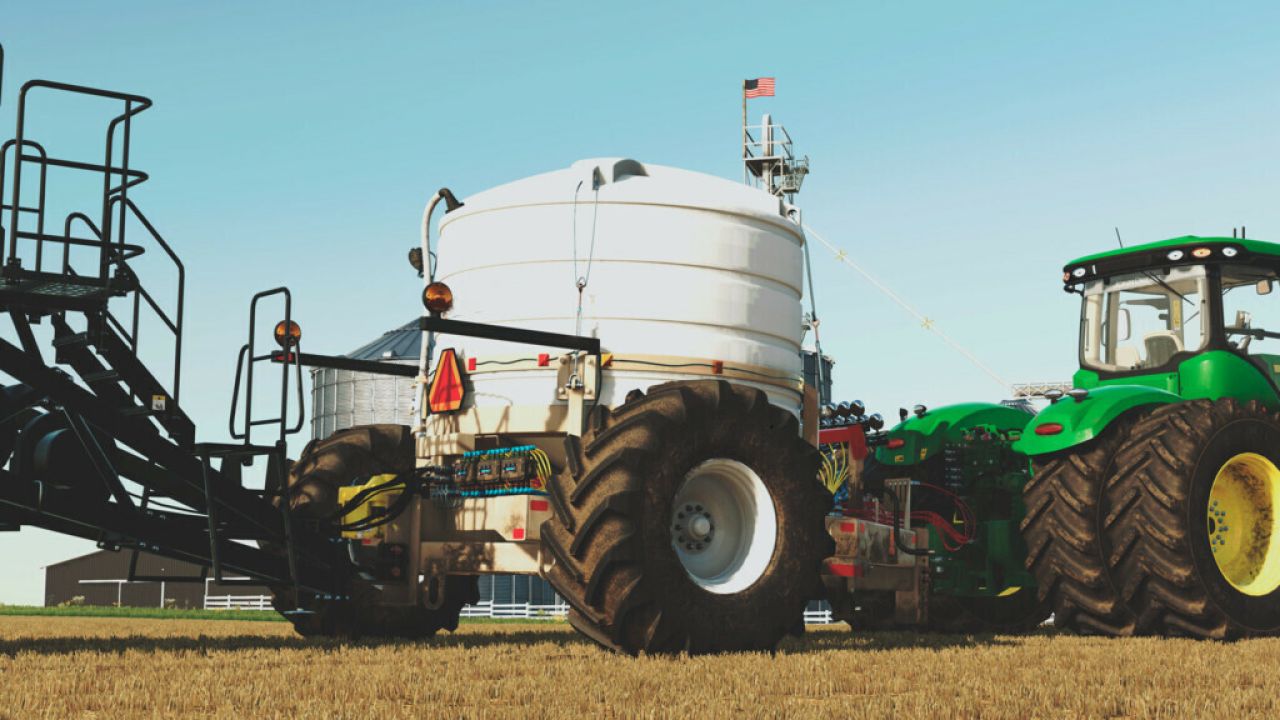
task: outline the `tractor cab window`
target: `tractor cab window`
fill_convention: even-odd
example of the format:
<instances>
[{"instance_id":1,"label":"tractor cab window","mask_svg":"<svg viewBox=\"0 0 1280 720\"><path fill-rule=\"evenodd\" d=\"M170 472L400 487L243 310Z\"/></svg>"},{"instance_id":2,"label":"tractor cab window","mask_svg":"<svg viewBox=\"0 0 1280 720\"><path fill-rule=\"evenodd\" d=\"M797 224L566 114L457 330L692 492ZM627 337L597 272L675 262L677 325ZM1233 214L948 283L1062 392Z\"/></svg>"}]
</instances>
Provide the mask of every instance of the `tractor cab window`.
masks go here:
<instances>
[{"instance_id":1,"label":"tractor cab window","mask_svg":"<svg viewBox=\"0 0 1280 720\"><path fill-rule=\"evenodd\" d=\"M1238 350L1252 354L1280 355L1280 309L1275 291L1277 283L1276 273L1262 268L1226 266L1222 271L1222 285L1223 323L1227 341Z\"/></svg>"},{"instance_id":2,"label":"tractor cab window","mask_svg":"<svg viewBox=\"0 0 1280 720\"><path fill-rule=\"evenodd\" d=\"M1208 344L1207 299L1208 281L1204 266L1191 266L1135 272L1096 280L1085 285L1082 314L1081 353L1082 366L1106 372L1123 372L1161 368L1170 363L1177 353L1199 351Z\"/></svg>"}]
</instances>

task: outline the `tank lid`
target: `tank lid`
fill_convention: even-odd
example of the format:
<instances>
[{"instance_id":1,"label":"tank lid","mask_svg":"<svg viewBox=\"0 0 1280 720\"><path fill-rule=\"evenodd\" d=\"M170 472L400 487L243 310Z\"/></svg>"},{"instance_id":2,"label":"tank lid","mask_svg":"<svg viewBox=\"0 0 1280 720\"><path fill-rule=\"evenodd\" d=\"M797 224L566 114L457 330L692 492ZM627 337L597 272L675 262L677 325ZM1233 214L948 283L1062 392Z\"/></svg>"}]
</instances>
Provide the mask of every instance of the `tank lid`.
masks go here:
<instances>
[{"instance_id":1,"label":"tank lid","mask_svg":"<svg viewBox=\"0 0 1280 720\"><path fill-rule=\"evenodd\" d=\"M384 333L378 338L347 354L348 358L363 360L394 360L417 359L419 354L421 341L420 320L416 318L399 327Z\"/></svg>"},{"instance_id":2,"label":"tank lid","mask_svg":"<svg viewBox=\"0 0 1280 720\"><path fill-rule=\"evenodd\" d=\"M474 214L502 208L535 205L589 203L599 198L599 202L671 205L736 213L791 227L798 235L799 231L786 217L789 207L779 198L756 188L719 177L672 167L642 163L634 159L613 157L578 160L569 167L521 179L482 191L466 198L462 207L443 216L440 221L441 230L450 223Z\"/></svg>"}]
</instances>

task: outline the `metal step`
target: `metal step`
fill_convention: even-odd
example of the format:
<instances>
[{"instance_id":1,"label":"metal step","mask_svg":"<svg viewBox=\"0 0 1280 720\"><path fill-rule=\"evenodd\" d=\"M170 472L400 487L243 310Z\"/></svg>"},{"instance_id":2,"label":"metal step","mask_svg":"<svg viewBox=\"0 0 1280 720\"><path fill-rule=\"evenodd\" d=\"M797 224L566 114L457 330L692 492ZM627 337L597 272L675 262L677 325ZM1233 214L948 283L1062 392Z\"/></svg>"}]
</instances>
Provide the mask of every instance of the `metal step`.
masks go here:
<instances>
[{"instance_id":1,"label":"metal step","mask_svg":"<svg viewBox=\"0 0 1280 720\"><path fill-rule=\"evenodd\" d=\"M107 369L99 372L91 372L83 374L82 378L86 383L91 384L106 381L118 382L121 378L119 372L113 369Z\"/></svg>"}]
</instances>

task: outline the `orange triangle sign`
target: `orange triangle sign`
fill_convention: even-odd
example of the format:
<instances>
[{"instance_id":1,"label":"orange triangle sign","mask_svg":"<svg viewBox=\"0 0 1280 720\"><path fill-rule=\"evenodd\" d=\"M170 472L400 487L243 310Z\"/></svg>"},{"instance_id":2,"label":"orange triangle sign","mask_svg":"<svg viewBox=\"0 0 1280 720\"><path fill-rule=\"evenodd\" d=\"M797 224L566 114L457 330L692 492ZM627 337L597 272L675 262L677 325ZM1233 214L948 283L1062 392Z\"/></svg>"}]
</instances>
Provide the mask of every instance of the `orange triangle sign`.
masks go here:
<instances>
[{"instance_id":1,"label":"orange triangle sign","mask_svg":"<svg viewBox=\"0 0 1280 720\"><path fill-rule=\"evenodd\" d=\"M460 409L465 395L465 390L461 367L455 350L451 348L442 350L428 394L429 409L433 413L451 412Z\"/></svg>"}]
</instances>

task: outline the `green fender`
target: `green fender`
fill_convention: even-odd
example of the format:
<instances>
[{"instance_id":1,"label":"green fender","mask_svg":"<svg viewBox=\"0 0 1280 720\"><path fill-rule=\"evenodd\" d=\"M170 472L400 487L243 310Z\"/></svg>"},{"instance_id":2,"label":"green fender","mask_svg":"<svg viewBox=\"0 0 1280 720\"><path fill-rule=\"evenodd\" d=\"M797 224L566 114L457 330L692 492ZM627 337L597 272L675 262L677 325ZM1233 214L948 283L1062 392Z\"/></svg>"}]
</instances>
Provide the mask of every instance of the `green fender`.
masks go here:
<instances>
[{"instance_id":1,"label":"green fender","mask_svg":"<svg viewBox=\"0 0 1280 720\"><path fill-rule=\"evenodd\" d=\"M1089 441L1099 436L1111 422L1127 411L1140 407L1180 402L1182 398L1177 394L1156 388L1137 385L1107 385L1091 389L1084 399L1078 401L1070 398L1061 399L1036 416L1018 441L1012 445L1014 450L1032 456L1060 451ZM1061 425L1062 431L1040 436L1038 429L1052 424Z\"/></svg>"},{"instance_id":2,"label":"green fender","mask_svg":"<svg viewBox=\"0 0 1280 720\"><path fill-rule=\"evenodd\" d=\"M912 465L938 455L948 441L958 440L965 430L980 425L987 425L1005 431L1022 429L1033 419L1032 415L1020 409L989 403L964 403L928 410L923 416L910 418L889 430L887 442L877 447L875 458L882 464L892 466ZM896 440L903 440L902 444L891 448Z\"/></svg>"}]
</instances>

